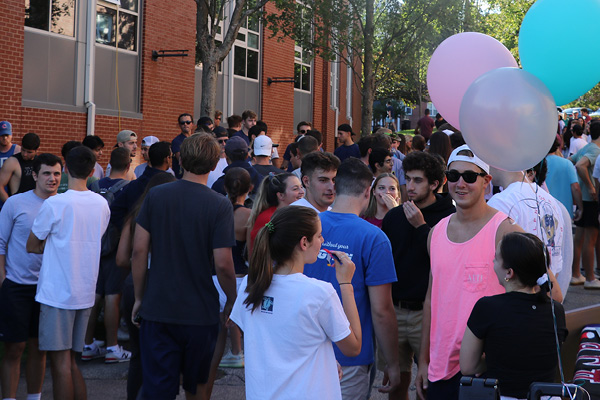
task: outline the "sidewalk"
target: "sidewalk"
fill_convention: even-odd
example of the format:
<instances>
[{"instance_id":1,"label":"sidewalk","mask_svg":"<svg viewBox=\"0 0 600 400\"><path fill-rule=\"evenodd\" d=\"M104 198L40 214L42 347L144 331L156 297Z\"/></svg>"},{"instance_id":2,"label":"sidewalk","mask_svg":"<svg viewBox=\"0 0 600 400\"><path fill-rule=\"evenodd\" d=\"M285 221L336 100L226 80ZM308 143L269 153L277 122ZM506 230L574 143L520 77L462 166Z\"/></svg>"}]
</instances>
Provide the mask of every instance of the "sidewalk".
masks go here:
<instances>
[{"instance_id":1,"label":"sidewalk","mask_svg":"<svg viewBox=\"0 0 600 400\"><path fill-rule=\"evenodd\" d=\"M87 385L88 400L126 400L126 390L128 362L105 365L102 359L86 362L80 362L79 365ZM223 369L225 375L215 383L211 400L245 400L244 369ZM52 382L50 368L48 366L42 392L42 400L52 399ZM380 400L387 399L387 396L377 392L377 388L381 386L382 373L378 373L372 395L371 400ZM17 400L24 400L26 396L26 391L23 365L17 396ZM185 396L182 390L176 400L184 400ZM415 399L415 392L413 389L410 393L410 400Z\"/></svg>"}]
</instances>

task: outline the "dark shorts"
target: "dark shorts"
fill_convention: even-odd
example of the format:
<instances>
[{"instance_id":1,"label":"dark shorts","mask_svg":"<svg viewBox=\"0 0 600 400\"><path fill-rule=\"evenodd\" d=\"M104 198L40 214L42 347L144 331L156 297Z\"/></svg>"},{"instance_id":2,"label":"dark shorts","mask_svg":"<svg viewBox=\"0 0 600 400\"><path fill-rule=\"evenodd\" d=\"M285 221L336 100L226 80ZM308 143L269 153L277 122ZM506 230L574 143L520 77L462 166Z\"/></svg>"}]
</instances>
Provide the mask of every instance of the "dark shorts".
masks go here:
<instances>
[{"instance_id":1,"label":"dark shorts","mask_svg":"<svg viewBox=\"0 0 600 400\"><path fill-rule=\"evenodd\" d=\"M8 279L5 279L0 289L0 340L6 342L25 342L29 338L37 338L39 325L40 305L35 299L37 285L25 285L16 283Z\"/></svg>"},{"instance_id":2,"label":"dark shorts","mask_svg":"<svg viewBox=\"0 0 600 400\"><path fill-rule=\"evenodd\" d=\"M124 281L129 273L129 269L120 267L116 265L115 255L114 253L106 257L102 257L100 261L99 273L96 288L96 294L102 296L120 294L123 288Z\"/></svg>"},{"instance_id":3,"label":"dark shorts","mask_svg":"<svg viewBox=\"0 0 600 400\"><path fill-rule=\"evenodd\" d=\"M196 393L197 385L207 383L211 362L219 330L219 324L208 326L182 325L142 320L140 331L140 348L142 361L143 379L143 399L158 399L175 398L179 392L180 374L183 375L183 389L192 394Z\"/></svg>"},{"instance_id":4,"label":"dark shorts","mask_svg":"<svg viewBox=\"0 0 600 400\"><path fill-rule=\"evenodd\" d=\"M460 372L455 375L447 380L442 380L434 382L428 381L427 400L459 400L460 384L460 379L462 378L462 374Z\"/></svg>"},{"instance_id":5,"label":"dark shorts","mask_svg":"<svg viewBox=\"0 0 600 400\"><path fill-rule=\"evenodd\" d=\"M598 202L594 201L583 201L583 210L581 219L579 221L575 221L575 225L578 227L588 227L599 228L598 213Z\"/></svg>"}]
</instances>

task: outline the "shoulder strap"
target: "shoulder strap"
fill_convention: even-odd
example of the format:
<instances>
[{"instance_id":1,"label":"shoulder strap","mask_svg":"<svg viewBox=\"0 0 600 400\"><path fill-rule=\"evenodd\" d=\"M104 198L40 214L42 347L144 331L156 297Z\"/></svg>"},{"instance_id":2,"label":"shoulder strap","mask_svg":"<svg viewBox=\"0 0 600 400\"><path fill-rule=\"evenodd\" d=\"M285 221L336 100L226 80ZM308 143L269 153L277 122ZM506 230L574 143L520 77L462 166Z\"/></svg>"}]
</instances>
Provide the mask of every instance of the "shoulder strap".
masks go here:
<instances>
[{"instance_id":1,"label":"shoulder strap","mask_svg":"<svg viewBox=\"0 0 600 400\"><path fill-rule=\"evenodd\" d=\"M108 189L111 193L115 194L116 193L129 183L131 182L128 180L122 179L124 180L121 180L112 186Z\"/></svg>"}]
</instances>

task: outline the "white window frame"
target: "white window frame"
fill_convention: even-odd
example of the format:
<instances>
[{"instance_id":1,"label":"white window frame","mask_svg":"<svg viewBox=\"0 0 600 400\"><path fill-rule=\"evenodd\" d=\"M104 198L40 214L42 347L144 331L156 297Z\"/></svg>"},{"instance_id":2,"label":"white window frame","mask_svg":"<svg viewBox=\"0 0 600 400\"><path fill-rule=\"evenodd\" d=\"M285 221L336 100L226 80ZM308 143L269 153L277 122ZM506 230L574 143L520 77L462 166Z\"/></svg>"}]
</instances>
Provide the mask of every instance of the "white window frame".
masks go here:
<instances>
[{"instance_id":1,"label":"white window frame","mask_svg":"<svg viewBox=\"0 0 600 400\"><path fill-rule=\"evenodd\" d=\"M307 67L309 71L308 76L309 77L308 90L302 89L303 85L302 77L302 73L300 73L300 81L299 86L301 87L296 87L295 75L294 78L294 90L299 91L305 93L312 93L313 79L313 62L312 58L309 62L304 61L306 60L305 56L310 57L310 53L301 46L295 43L294 50L294 75L296 68L296 64L299 65L301 72L303 67ZM309 7L298 0L297 3L305 7ZM304 11L302 8L302 20L304 20ZM312 36L312 28L309 23L310 31Z\"/></svg>"},{"instance_id":2,"label":"white window frame","mask_svg":"<svg viewBox=\"0 0 600 400\"><path fill-rule=\"evenodd\" d=\"M98 14L97 7L101 6L112 9L116 11L115 38L115 46L112 45L101 43L95 40L95 45L121 52L126 52L132 54L139 54L141 45L140 40L141 23L140 14L141 2L144 0L136 0L138 3L138 11L134 12L120 6L120 1L117 3L111 0L97 0L96 9L96 17ZM136 30L136 50L131 50L118 47L119 40L118 33L119 15L122 12L137 17Z\"/></svg>"},{"instance_id":3,"label":"white window frame","mask_svg":"<svg viewBox=\"0 0 600 400\"><path fill-rule=\"evenodd\" d=\"M262 29L260 18L258 21L257 31L249 29L248 24L248 17L246 17L246 27L242 26L239 30L230 53L233 58L233 73L234 77L251 81L256 82L260 81L261 71L261 62L262 40L261 27ZM237 46L246 50L245 69L245 75L239 75L235 73L235 47ZM257 53L257 58L258 62L257 67L257 78L248 77L248 55L250 51ZM251 34L257 36L258 43L256 48L249 46L248 42ZM243 34L245 38L243 41L238 38L240 34Z\"/></svg>"}]
</instances>

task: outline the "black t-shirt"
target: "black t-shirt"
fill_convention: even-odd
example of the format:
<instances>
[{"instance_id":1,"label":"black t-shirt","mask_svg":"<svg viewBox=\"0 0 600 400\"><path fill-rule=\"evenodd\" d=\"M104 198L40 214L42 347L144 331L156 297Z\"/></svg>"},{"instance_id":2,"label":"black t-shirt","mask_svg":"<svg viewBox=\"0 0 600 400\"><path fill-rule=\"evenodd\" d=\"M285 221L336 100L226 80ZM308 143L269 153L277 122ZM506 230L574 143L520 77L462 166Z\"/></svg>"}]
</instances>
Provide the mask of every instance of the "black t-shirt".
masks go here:
<instances>
[{"instance_id":1,"label":"black t-shirt","mask_svg":"<svg viewBox=\"0 0 600 400\"><path fill-rule=\"evenodd\" d=\"M527 294L519 292L510 292L503 294L481 298L475 305L468 321L468 326L475 336L484 341L487 370L483 377L498 379L500 392L503 396L526 398L531 382L554 382L557 364L557 350L550 301L537 294ZM554 307L558 329L559 343L563 342L567 335L564 309L561 304L555 302Z\"/></svg>"},{"instance_id":2,"label":"black t-shirt","mask_svg":"<svg viewBox=\"0 0 600 400\"><path fill-rule=\"evenodd\" d=\"M151 260L141 312L142 319L176 324L208 326L219 322L219 298L212 279L213 259L213 249L234 247L236 243L234 233L233 208L229 200L201 184L181 180L176 182L160 185L150 190L145 199L136 222L151 234Z\"/></svg>"}]
</instances>

